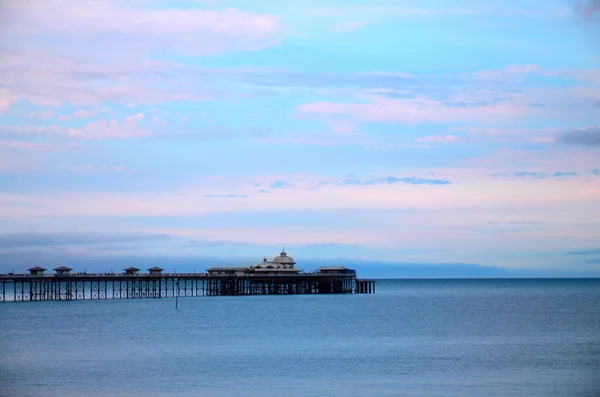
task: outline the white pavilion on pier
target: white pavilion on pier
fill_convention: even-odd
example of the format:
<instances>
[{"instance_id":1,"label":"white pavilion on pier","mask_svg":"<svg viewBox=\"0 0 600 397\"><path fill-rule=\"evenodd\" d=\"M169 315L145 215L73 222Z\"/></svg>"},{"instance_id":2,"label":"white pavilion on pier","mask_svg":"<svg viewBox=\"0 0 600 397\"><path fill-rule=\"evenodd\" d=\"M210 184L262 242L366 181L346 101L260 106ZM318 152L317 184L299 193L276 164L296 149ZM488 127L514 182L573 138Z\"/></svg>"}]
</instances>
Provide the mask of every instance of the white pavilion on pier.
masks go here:
<instances>
[{"instance_id":1,"label":"white pavilion on pier","mask_svg":"<svg viewBox=\"0 0 600 397\"><path fill-rule=\"evenodd\" d=\"M250 269L253 269L254 273L263 273L296 274L301 271L294 266L296 263L293 257L286 255L288 254L283 249L279 256L274 257L270 262L265 256L262 262L256 265L250 267Z\"/></svg>"},{"instance_id":2,"label":"white pavilion on pier","mask_svg":"<svg viewBox=\"0 0 600 397\"><path fill-rule=\"evenodd\" d=\"M302 271L294 266L296 263L293 257L289 256L283 249L281 253L270 261L265 256L263 261L255 265L248 267L216 267L207 269L208 275L234 275L263 274L273 274L278 275L287 274L294 275L299 273Z\"/></svg>"}]
</instances>

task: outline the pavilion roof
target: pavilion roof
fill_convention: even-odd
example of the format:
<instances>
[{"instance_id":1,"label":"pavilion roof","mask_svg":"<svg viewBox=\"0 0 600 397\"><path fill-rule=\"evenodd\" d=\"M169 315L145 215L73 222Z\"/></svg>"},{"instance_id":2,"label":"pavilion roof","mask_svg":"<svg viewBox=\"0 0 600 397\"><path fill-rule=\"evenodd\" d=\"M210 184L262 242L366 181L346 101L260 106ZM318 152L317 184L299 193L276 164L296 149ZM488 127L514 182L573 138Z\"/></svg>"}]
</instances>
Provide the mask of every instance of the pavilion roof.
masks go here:
<instances>
[{"instance_id":1,"label":"pavilion roof","mask_svg":"<svg viewBox=\"0 0 600 397\"><path fill-rule=\"evenodd\" d=\"M34 267L30 268L29 267L28 271L43 271L47 270L47 269L37 266Z\"/></svg>"}]
</instances>

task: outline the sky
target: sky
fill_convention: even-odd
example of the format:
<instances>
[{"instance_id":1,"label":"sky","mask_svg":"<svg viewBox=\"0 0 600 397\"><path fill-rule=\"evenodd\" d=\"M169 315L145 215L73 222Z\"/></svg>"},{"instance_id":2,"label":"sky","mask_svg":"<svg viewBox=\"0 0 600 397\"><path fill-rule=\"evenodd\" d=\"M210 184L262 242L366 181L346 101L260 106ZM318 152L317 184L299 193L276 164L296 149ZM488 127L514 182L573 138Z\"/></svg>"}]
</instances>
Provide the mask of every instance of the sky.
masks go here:
<instances>
[{"instance_id":1,"label":"sky","mask_svg":"<svg viewBox=\"0 0 600 397\"><path fill-rule=\"evenodd\" d=\"M443 274L476 275L489 268L518 272L555 272L566 275L600 271L600 1L550 0L445 0L287 0L275 2L266 0L0 0L0 271L71 263L77 271L87 263L97 271L127 263L184 267L252 263L277 255L283 246L301 264L354 263L367 274L386 276L405 266L444 269Z\"/></svg>"}]
</instances>

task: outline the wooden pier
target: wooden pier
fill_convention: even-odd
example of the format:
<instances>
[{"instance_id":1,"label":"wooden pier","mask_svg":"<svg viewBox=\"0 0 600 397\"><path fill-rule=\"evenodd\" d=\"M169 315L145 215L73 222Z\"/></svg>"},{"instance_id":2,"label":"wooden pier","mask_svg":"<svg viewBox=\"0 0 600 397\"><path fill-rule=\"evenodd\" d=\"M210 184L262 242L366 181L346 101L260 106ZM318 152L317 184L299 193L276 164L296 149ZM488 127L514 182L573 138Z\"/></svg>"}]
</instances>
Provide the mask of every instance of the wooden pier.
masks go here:
<instances>
[{"instance_id":1,"label":"wooden pier","mask_svg":"<svg viewBox=\"0 0 600 397\"><path fill-rule=\"evenodd\" d=\"M71 273L69 268L56 268L56 274L45 275L42 268L31 268L29 274L0 274L0 302L94 300L215 296L265 295L292 294L347 294L358 293L362 294L375 292L375 280L358 280L355 275L340 272L285 274L212 275L207 273L162 273L151 269L149 274L140 274L136 272L95 274L79 273Z\"/></svg>"}]
</instances>

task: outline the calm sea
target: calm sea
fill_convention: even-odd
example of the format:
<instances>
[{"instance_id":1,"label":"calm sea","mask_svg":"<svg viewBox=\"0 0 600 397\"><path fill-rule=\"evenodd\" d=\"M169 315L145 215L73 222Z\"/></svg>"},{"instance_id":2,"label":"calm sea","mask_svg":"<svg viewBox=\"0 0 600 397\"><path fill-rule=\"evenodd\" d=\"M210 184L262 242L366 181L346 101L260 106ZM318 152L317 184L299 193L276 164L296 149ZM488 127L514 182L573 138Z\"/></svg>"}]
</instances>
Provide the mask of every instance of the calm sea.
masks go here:
<instances>
[{"instance_id":1,"label":"calm sea","mask_svg":"<svg viewBox=\"0 0 600 397\"><path fill-rule=\"evenodd\" d=\"M375 295L214 297L182 298L177 311L174 299L7 303L0 304L0 392L1 396L263 396L600 396L600 280L379 280Z\"/></svg>"}]
</instances>

